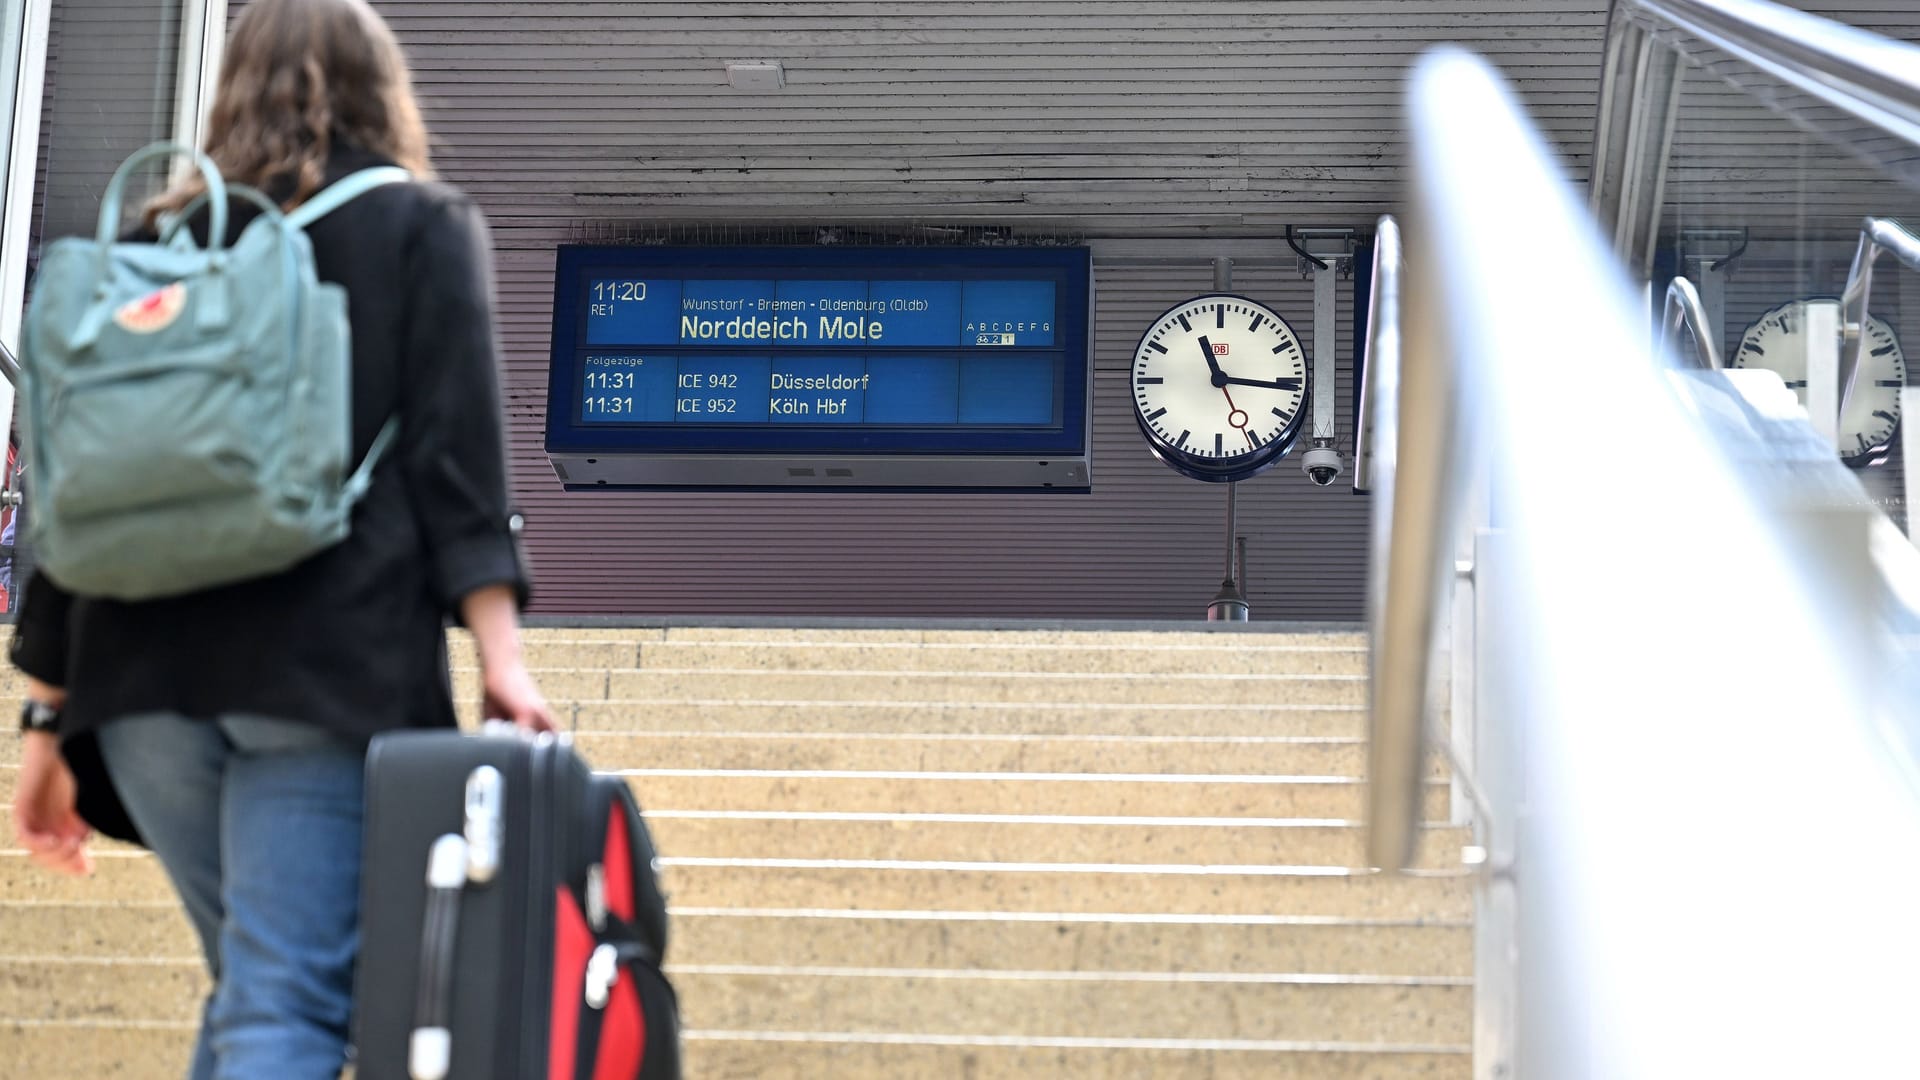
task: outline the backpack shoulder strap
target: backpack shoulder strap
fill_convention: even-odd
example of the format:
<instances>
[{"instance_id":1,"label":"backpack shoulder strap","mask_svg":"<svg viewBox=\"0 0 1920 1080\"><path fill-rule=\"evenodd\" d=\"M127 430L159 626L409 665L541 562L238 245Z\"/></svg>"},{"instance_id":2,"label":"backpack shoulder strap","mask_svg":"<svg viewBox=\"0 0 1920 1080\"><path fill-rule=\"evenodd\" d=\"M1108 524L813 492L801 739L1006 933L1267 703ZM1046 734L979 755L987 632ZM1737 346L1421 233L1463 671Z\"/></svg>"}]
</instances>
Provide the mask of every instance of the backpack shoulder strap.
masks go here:
<instances>
[{"instance_id":1,"label":"backpack shoulder strap","mask_svg":"<svg viewBox=\"0 0 1920 1080\"><path fill-rule=\"evenodd\" d=\"M395 166L382 166L358 171L335 182L285 216L287 223L297 228L305 228L363 194L378 187L410 180L412 175L406 170Z\"/></svg>"}]
</instances>

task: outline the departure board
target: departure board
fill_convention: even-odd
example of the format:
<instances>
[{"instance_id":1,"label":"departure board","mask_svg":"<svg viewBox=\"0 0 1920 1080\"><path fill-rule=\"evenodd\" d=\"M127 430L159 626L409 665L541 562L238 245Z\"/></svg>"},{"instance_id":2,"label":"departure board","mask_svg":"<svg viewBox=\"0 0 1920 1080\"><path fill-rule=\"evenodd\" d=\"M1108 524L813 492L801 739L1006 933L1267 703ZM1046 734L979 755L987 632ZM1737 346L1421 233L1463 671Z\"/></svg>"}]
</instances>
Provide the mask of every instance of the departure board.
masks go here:
<instances>
[{"instance_id":1,"label":"departure board","mask_svg":"<svg viewBox=\"0 0 1920 1080\"><path fill-rule=\"evenodd\" d=\"M1061 356L1055 346L1055 282L1048 280L932 280L663 278L607 273L586 280L585 342L580 352L578 419L587 424L723 424L1048 427L1058 422Z\"/></svg>"},{"instance_id":2,"label":"departure board","mask_svg":"<svg viewBox=\"0 0 1920 1080\"><path fill-rule=\"evenodd\" d=\"M1085 249L562 247L557 261L548 451L659 453L1029 454L1084 455L1086 447L1090 283Z\"/></svg>"}]
</instances>

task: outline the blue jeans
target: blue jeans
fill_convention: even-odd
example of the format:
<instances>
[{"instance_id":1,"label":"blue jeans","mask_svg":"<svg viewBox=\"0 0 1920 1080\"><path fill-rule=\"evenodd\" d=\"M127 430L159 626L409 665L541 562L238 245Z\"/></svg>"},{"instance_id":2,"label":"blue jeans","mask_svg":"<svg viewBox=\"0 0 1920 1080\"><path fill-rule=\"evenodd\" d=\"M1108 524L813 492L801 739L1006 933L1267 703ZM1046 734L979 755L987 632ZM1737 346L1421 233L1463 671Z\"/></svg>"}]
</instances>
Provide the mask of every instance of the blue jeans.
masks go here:
<instances>
[{"instance_id":1,"label":"blue jeans","mask_svg":"<svg viewBox=\"0 0 1920 1080\"><path fill-rule=\"evenodd\" d=\"M101 728L98 741L109 772L128 812L171 879L197 932L214 982L189 1071L190 1080L336 1080L346 1060L358 935L364 751L312 726L258 717L227 715L214 724L165 714L128 717Z\"/></svg>"}]
</instances>

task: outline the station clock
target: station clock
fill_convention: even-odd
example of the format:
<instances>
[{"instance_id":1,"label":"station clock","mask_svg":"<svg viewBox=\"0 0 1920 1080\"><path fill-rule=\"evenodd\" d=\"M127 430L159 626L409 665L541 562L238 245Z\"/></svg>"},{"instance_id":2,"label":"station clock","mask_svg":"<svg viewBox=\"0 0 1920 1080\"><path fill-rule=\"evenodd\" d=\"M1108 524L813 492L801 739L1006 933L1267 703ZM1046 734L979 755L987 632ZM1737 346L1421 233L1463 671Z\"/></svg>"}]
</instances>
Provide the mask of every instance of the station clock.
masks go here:
<instances>
[{"instance_id":1,"label":"station clock","mask_svg":"<svg viewBox=\"0 0 1920 1080\"><path fill-rule=\"evenodd\" d=\"M1271 308L1244 296L1219 293L1199 296L1173 306L1152 322L1139 341L1130 375L1135 415L1153 453L1177 472L1205 482L1229 482L1250 478L1277 462L1293 446L1301 430L1310 377L1304 349L1289 324Z\"/></svg>"},{"instance_id":2,"label":"station clock","mask_svg":"<svg viewBox=\"0 0 1920 1080\"><path fill-rule=\"evenodd\" d=\"M1900 423L1900 390L1907 384L1903 351L1890 325L1869 315L1866 348L1850 399L1839 424L1839 451L1849 465L1865 465L1885 455ZM1807 402L1807 311L1814 306L1837 307L1839 301L1829 298L1810 298L1791 301L1766 312L1747 328L1729 365L1744 368L1764 368L1775 371L1796 393L1803 407Z\"/></svg>"}]
</instances>

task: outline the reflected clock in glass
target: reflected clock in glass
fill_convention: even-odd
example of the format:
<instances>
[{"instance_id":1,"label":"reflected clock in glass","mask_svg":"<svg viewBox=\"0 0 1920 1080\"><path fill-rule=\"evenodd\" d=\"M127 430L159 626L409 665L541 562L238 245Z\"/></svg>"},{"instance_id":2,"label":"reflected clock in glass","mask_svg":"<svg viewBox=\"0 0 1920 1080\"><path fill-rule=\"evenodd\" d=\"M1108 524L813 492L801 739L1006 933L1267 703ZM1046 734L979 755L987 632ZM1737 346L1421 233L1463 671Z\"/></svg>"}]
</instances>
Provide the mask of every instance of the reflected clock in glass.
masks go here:
<instances>
[{"instance_id":1,"label":"reflected clock in glass","mask_svg":"<svg viewBox=\"0 0 1920 1080\"><path fill-rule=\"evenodd\" d=\"M1181 302L1158 317L1139 340L1131 380L1136 418L1154 454L1181 474L1206 482L1228 482L1246 479L1275 464L1292 447L1301 430L1309 377L1304 348L1287 322L1267 306L1239 295L1211 294Z\"/></svg>"},{"instance_id":2,"label":"reflected clock in glass","mask_svg":"<svg viewBox=\"0 0 1920 1080\"><path fill-rule=\"evenodd\" d=\"M1843 460L1850 465L1867 464L1883 456L1892 441L1900 421L1900 391L1906 384L1906 368L1903 353L1890 325L1870 314L1867 346L1852 394L1839 425L1838 445ZM1770 310L1746 329L1730 365L1743 368L1765 368L1776 372L1797 395L1803 407L1808 401L1806 313L1814 304L1836 309L1839 302L1828 297L1796 300Z\"/></svg>"}]
</instances>

